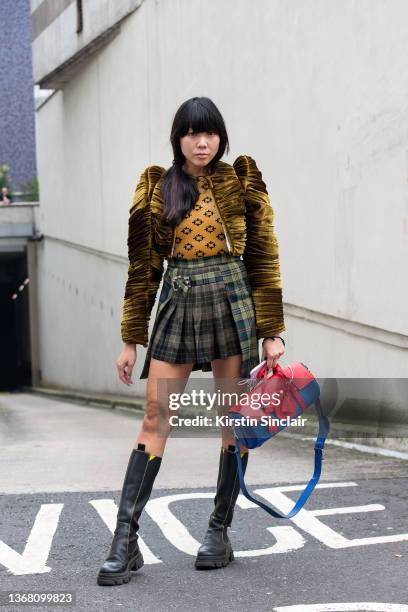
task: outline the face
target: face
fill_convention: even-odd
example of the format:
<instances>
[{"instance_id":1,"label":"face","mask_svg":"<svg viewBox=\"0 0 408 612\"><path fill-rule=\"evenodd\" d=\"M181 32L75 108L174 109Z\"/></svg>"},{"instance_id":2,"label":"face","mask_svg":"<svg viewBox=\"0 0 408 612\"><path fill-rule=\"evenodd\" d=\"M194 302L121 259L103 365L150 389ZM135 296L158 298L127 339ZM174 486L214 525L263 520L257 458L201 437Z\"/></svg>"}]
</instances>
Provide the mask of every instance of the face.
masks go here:
<instances>
[{"instance_id":1,"label":"face","mask_svg":"<svg viewBox=\"0 0 408 612\"><path fill-rule=\"evenodd\" d=\"M219 148L220 138L218 134L214 132L204 132L196 133L190 128L188 132L184 137L180 138L180 142L181 150L186 160L183 166L185 171L193 175L206 174L205 167L210 163L217 153Z\"/></svg>"}]
</instances>

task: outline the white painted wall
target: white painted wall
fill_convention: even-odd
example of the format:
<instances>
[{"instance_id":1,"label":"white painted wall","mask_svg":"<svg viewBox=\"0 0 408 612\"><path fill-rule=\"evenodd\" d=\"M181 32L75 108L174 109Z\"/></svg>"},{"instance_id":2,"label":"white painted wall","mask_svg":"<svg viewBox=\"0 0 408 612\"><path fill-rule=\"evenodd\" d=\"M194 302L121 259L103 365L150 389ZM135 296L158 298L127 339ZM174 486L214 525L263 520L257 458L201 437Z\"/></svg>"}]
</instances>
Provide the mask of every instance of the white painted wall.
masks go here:
<instances>
[{"instance_id":1,"label":"white painted wall","mask_svg":"<svg viewBox=\"0 0 408 612\"><path fill-rule=\"evenodd\" d=\"M34 80L38 82L92 42L101 34L139 7L143 0L122 0L118 1L106 0L98 0L84 1L82 5L83 23L83 30L77 34L77 3L71 0L68 5L46 28L36 35L32 45ZM55 7L56 0L30 0L31 15L43 2L48 9L45 13L52 14Z\"/></svg>"},{"instance_id":2,"label":"white painted wall","mask_svg":"<svg viewBox=\"0 0 408 612\"><path fill-rule=\"evenodd\" d=\"M408 376L407 268L408 240L407 186L408 138L408 57L405 32L408 10L405 0L325 1L245 0L179 0L175 2L147 0L123 23L121 33L61 91L56 93L37 113L38 158L44 240L39 259L42 375L45 381L68 387L143 394L146 380L137 383L146 350L138 346L139 360L131 390L116 380L115 360L121 348L120 331L121 308L127 271L126 250L128 210L139 174L147 164L171 165L172 155L169 139L170 123L179 104L193 95L211 96L225 117L232 150L224 159L230 163L241 153L253 156L263 173L275 211L275 225L279 243L285 305L287 349L284 362L303 361L319 376Z\"/></svg>"}]
</instances>

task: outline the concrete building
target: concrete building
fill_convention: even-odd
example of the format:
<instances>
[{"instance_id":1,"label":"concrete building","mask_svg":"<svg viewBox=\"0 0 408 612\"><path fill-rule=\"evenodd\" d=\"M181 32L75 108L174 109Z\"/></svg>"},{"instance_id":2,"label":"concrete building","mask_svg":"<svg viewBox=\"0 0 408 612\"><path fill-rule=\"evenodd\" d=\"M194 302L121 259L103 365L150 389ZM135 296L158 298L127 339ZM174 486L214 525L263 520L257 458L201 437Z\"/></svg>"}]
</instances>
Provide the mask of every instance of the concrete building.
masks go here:
<instances>
[{"instance_id":1,"label":"concrete building","mask_svg":"<svg viewBox=\"0 0 408 612\"><path fill-rule=\"evenodd\" d=\"M263 173L275 212L275 225L280 249L287 341L285 361L302 360L318 377L408 377L407 257L408 237L407 192L408 132L405 25L408 14L406 2L374 0L353 3L314 1L305 2L224 0L165 0L77 1L31 0L34 80L43 88L56 90L36 111L36 133L41 199L37 226L44 239L37 243L38 322L40 378L43 384L101 392L144 393L145 381L138 380L146 351L139 346L133 388L125 387L117 378L115 360L121 349L120 318L127 271L126 239L129 206L138 177L147 164L171 165L169 131L178 104L195 94L211 96L225 117L231 145L229 164L241 153L253 155Z\"/></svg>"}]
</instances>

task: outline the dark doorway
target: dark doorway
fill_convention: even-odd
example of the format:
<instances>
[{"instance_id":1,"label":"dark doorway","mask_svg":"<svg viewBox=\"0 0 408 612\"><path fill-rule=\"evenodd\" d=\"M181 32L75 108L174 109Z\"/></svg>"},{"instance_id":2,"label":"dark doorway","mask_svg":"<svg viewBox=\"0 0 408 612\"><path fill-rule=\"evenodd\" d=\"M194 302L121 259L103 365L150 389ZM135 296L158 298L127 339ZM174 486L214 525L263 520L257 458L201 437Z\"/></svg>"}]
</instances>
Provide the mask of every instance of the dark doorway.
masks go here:
<instances>
[{"instance_id":1,"label":"dark doorway","mask_svg":"<svg viewBox=\"0 0 408 612\"><path fill-rule=\"evenodd\" d=\"M0 390L15 390L22 386L31 386L30 334L29 321L29 281L27 284L27 261L26 252L0 252Z\"/></svg>"}]
</instances>

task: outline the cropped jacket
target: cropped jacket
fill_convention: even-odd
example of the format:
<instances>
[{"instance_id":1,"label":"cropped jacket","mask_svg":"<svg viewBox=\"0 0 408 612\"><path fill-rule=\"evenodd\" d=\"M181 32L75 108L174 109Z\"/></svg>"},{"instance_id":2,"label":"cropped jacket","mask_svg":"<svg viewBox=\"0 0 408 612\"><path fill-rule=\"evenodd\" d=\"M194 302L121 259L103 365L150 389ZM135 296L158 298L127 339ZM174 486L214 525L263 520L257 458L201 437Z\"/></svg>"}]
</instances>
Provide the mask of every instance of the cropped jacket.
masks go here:
<instances>
[{"instance_id":1,"label":"cropped jacket","mask_svg":"<svg viewBox=\"0 0 408 612\"><path fill-rule=\"evenodd\" d=\"M274 213L264 181L254 159L247 155L240 155L231 165L219 159L212 174L206 177L212 189L223 226L229 251L232 255L242 256L247 272L255 308L257 338L267 337L285 330L283 311L278 245L273 226ZM175 228L161 219L164 207L161 189L162 178L166 168L157 165L147 166L141 174L135 190L129 213L128 228L128 276L125 288L121 326L121 335L123 342L148 346L148 328L151 313L164 270L164 260L172 256L175 239Z\"/></svg>"}]
</instances>

